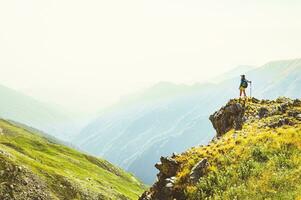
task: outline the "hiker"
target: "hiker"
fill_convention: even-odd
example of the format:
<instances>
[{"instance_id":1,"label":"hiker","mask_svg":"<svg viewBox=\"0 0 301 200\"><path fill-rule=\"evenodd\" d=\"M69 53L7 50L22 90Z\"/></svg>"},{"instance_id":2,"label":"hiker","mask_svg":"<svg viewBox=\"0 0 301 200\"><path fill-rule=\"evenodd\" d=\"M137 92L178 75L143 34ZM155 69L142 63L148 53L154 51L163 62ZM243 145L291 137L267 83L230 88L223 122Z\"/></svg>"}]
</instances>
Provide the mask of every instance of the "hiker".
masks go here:
<instances>
[{"instance_id":1,"label":"hiker","mask_svg":"<svg viewBox=\"0 0 301 200\"><path fill-rule=\"evenodd\" d=\"M248 80L245 78L245 75L241 75L241 81L239 89L240 91L240 97L242 97L244 95L245 98L247 96L245 91L248 86L249 85L247 84L252 82Z\"/></svg>"}]
</instances>

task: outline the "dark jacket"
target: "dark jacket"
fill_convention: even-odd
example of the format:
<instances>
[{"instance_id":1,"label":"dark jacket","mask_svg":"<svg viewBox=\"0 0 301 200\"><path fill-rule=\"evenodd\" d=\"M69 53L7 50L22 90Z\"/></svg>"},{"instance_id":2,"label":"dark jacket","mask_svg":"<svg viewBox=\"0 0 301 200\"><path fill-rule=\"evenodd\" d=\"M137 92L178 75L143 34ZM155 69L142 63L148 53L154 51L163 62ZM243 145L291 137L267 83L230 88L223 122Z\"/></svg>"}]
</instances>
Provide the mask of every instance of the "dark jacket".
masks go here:
<instances>
[{"instance_id":1,"label":"dark jacket","mask_svg":"<svg viewBox=\"0 0 301 200\"><path fill-rule=\"evenodd\" d=\"M241 79L240 87L242 87L247 88L248 84L249 83L250 83L252 82L244 78Z\"/></svg>"}]
</instances>

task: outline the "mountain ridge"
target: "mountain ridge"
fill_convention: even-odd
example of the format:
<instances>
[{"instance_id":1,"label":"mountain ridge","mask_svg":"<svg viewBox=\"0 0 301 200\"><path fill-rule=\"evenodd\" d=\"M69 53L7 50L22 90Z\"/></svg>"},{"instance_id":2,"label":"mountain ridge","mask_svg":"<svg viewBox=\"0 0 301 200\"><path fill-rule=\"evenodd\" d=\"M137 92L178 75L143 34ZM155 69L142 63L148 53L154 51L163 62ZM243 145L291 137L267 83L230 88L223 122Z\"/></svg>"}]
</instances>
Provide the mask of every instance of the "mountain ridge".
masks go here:
<instances>
[{"instance_id":1,"label":"mountain ridge","mask_svg":"<svg viewBox=\"0 0 301 200\"><path fill-rule=\"evenodd\" d=\"M238 96L239 76L219 82L189 86L192 87L187 91L179 89L179 95L173 96L172 95L167 98L158 98L154 100L148 101L139 100L124 107L120 104L113 110L100 114L98 118L87 125L72 141L82 149L94 155L100 155L103 157L135 174L148 184L153 183L156 172L153 167L153 163L156 163L160 156L166 156L176 152L181 152L190 147L200 144L205 144L210 141L214 131L208 119L210 114L230 98ZM248 79L252 80L252 85L253 95L259 98L263 98L274 99L281 95L287 96L293 98L297 98L301 89L301 59L283 61L269 63L259 67L255 68L245 73ZM118 154L120 147L124 153L123 155Z\"/></svg>"},{"instance_id":2,"label":"mountain ridge","mask_svg":"<svg viewBox=\"0 0 301 200\"><path fill-rule=\"evenodd\" d=\"M16 90L7 87L3 85L0 85L0 93L1 97L0 102L0 117L4 119L16 121L38 129L62 140L68 140L73 135L77 133L86 123L86 119L73 112L68 111L59 106L43 102Z\"/></svg>"},{"instance_id":3,"label":"mountain ridge","mask_svg":"<svg viewBox=\"0 0 301 200\"><path fill-rule=\"evenodd\" d=\"M150 189L141 196L139 200L156 200L163 199L168 200L177 199L177 200L196 199L296 199L300 198L301 189L298 185L300 178L301 162L300 158L301 152L301 99L292 100L288 98L281 97L275 100L259 100L254 98L246 100L239 100L235 99L231 100L224 106L209 117L217 132L216 135L208 145L204 145L193 147L180 154L174 154L169 157L161 157L160 162L154 166L160 171L157 175L157 180Z\"/></svg>"}]
</instances>

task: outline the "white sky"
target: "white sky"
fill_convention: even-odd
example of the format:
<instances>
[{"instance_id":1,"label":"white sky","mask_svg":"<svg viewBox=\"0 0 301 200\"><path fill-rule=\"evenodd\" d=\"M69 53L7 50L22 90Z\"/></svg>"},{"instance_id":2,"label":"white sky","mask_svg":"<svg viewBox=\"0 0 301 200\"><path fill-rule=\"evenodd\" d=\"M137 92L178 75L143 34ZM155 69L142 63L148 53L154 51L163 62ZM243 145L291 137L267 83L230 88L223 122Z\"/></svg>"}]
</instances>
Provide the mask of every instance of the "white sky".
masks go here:
<instances>
[{"instance_id":1,"label":"white sky","mask_svg":"<svg viewBox=\"0 0 301 200\"><path fill-rule=\"evenodd\" d=\"M199 0L64 0L0 0L0 84L22 91L41 100L53 102L78 110L88 111L92 109L103 107L113 102L121 96L146 87L160 81L170 81L178 83L187 83L200 82L241 64L260 65L271 60L286 59L300 57L301 49L301 1L287 0L213 0L209 1Z\"/></svg>"}]
</instances>

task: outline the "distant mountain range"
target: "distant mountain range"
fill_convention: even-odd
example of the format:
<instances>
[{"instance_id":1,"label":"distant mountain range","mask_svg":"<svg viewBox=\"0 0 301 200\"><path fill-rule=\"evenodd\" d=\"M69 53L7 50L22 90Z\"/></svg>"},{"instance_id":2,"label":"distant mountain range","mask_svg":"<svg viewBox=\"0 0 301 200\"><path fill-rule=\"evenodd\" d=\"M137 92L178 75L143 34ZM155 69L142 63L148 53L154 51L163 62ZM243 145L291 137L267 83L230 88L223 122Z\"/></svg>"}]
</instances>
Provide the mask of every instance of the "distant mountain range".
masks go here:
<instances>
[{"instance_id":1,"label":"distant mountain range","mask_svg":"<svg viewBox=\"0 0 301 200\"><path fill-rule=\"evenodd\" d=\"M252 82L253 95L259 98L267 98L271 99L281 96L295 98L300 97L301 90L301 59L270 62L258 68L247 66L241 66L213 79L209 83L189 85L161 82L146 90L136 94L125 97L117 104L101 112L97 118L84 127L84 121L80 119L73 113L67 112L61 108L38 101L33 98L16 91L0 85L0 117L6 119L15 121L40 130L61 140L73 143L83 150L98 156L102 156L114 163L133 173L147 183L153 183L156 172L153 166L161 156L169 155L174 152L181 152L195 145L207 143L214 136L214 131L208 120L208 116L230 98L238 96L239 75L244 73Z\"/></svg>"},{"instance_id":2,"label":"distant mountain range","mask_svg":"<svg viewBox=\"0 0 301 200\"><path fill-rule=\"evenodd\" d=\"M167 156L174 152L181 152L190 147L207 143L214 135L214 131L208 119L209 115L229 99L238 96L238 89L240 81L239 75L244 72L249 80L252 80L252 85L253 95L259 98L275 98L279 96L285 96L293 98L300 97L301 93L301 59L270 62L258 68L253 68L249 67L237 69L222 76L225 80L217 77L215 83L201 84L196 84L191 86L183 85L177 85L170 83L162 82L147 90L139 94L124 99L118 104L106 110L100 114L98 118L93 121L80 132L72 141L81 148L90 153L102 156L114 163L133 173L147 183L151 183L154 181L156 172L153 165L159 160L160 156Z\"/></svg>"},{"instance_id":3,"label":"distant mountain range","mask_svg":"<svg viewBox=\"0 0 301 200\"><path fill-rule=\"evenodd\" d=\"M38 101L33 98L16 91L0 85L0 117L3 118L12 120L17 121L36 128L41 130L61 139L68 140L70 135L74 134L79 131L82 125L81 121L77 121L76 117L72 114L67 112L61 108Z\"/></svg>"},{"instance_id":4,"label":"distant mountain range","mask_svg":"<svg viewBox=\"0 0 301 200\"><path fill-rule=\"evenodd\" d=\"M218 83L229 79L236 78L243 74L245 74L250 71L256 68L253 66L243 65L241 65L225 73L223 73L223 74L213 78L213 79L210 80L210 82Z\"/></svg>"}]
</instances>

